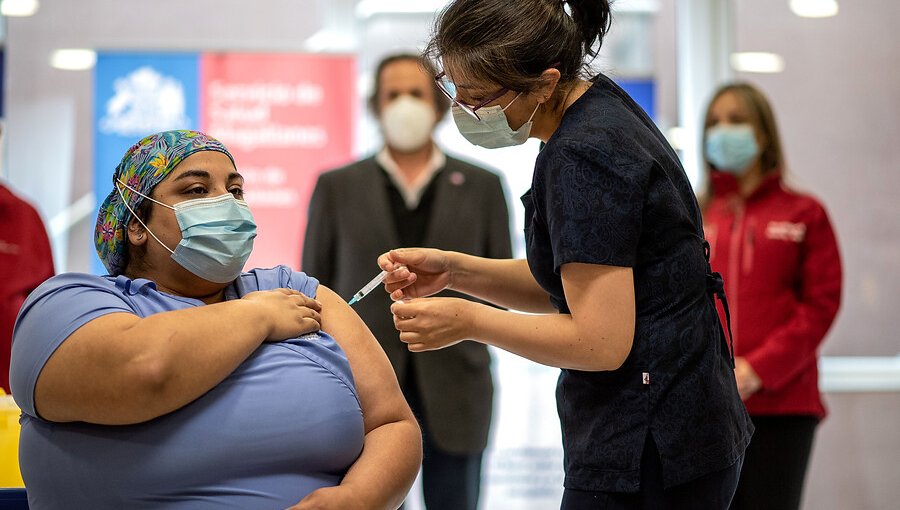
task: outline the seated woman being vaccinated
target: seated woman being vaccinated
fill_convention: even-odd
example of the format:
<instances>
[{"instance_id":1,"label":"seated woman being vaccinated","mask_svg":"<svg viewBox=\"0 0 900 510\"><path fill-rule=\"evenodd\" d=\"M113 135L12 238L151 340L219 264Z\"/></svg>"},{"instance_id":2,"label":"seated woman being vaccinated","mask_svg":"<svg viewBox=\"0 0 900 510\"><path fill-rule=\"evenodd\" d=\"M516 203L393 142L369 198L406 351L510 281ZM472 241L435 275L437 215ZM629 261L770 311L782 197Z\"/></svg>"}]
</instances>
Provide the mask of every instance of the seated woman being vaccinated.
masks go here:
<instances>
[{"instance_id":1,"label":"seated woman being vaccinated","mask_svg":"<svg viewBox=\"0 0 900 510\"><path fill-rule=\"evenodd\" d=\"M341 298L309 276L284 266L241 273L252 249L257 227L243 195L243 180L231 155L219 141L196 131L177 130L147 136L128 150L115 170L111 190L99 210L94 240L108 276L68 273L51 278L33 292L21 309L14 335L11 376L13 394L22 411L20 462L31 509L74 508L108 509L309 508L382 509L400 506L421 462L421 436L386 357L365 325Z\"/></svg>"}]
</instances>

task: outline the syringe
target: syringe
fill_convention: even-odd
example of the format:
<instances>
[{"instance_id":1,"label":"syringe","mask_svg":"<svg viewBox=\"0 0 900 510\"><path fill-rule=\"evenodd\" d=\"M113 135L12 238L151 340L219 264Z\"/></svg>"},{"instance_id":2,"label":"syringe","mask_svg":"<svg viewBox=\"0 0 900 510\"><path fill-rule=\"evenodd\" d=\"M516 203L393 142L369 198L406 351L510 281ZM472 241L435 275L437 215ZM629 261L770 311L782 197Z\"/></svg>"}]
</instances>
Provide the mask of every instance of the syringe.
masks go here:
<instances>
[{"instance_id":1,"label":"syringe","mask_svg":"<svg viewBox=\"0 0 900 510\"><path fill-rule=\"evenodd\" d=\"M380 285L388 274L388 272L383 270L374 278L364 286L356 293L352 297L348 304L351 305L360 300L370 293L373 289Z\"/></svg>"}]
</instances>

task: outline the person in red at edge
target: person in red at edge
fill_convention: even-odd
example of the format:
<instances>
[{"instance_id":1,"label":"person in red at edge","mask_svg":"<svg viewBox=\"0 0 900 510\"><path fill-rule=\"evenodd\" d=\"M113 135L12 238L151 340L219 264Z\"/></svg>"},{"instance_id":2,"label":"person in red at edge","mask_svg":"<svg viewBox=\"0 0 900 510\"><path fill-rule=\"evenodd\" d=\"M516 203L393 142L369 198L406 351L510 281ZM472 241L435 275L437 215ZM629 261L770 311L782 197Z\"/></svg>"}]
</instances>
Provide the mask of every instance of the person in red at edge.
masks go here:
<instances>
[{"instance_id":1,"label":"person in red at edge","mask_svg":"<svg viewBox=\"0 0 900 510\"><path fill-rule=\"evenodd\" d=\"M55 274L49 240L40 216L34 208L0 183L0 365L0 385L5 392L9 393L9 371L12 334L17 314L27 296L41 283Z\"/></svg>"},{"instance_id":2,"label":"person in red at edge","mask_svg":"<svg viewBox=\"0 0 900 510\"><path fill-rule=\"evenodd\" d=\"M704 157L710 176L710 195L705 198L704 228L711 247L711 267L722 274L730 306L737 386L757 430L748 450L732 509L798 509L801 501L803 484L816 426L826 413L818 387L817 350L838 312L841 293L841 266L837 242L825 210L817 199L790 189L783 182L784 160L775 119L769 103L760 91L748 84L729 84L716 91L705 116Z\"/></svg>"}]
</instances>

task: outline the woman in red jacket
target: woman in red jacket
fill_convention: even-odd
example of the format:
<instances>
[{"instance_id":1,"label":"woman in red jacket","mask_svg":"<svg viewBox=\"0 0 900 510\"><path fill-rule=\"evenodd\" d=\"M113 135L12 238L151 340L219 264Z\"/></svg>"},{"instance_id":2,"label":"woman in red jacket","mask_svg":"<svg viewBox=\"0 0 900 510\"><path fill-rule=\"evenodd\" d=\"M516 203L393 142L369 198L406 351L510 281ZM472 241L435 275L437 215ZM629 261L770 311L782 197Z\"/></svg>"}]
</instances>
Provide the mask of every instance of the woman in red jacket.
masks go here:
<instances>
[{"instance_id":1,"label":"woman in red jacket","mask_svg":"<svg viewBox=\"0 0 900 510\"><path fill-rule=\"evenodd\" d=\"M737 386L756 427L746 458L732 509L799 509L803 484L816 426L826 414L818 388L817 350L838 312L841 290L841 266L835 237L824 207L814 198L788 188L783 181L784 160L774 116L767 100L756 88L746 84L728 84L717 91L709 105L705 119L704 156L710 175L710 187L704 210L705 231L711 246L711 265L723 275L731 313Z\"/></svg>"}]
</instances>

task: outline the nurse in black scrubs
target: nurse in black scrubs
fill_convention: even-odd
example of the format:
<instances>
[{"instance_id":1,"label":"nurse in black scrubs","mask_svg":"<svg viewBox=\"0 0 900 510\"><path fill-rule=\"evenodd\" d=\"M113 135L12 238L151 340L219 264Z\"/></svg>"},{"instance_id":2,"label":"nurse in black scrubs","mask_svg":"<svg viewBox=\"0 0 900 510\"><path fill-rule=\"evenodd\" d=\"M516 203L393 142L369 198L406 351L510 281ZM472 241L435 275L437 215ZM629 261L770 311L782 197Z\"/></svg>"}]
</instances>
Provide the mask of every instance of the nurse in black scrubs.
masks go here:
<instances>
[{"instance_id":1,"label":"nurse in black scrubs","mask_svg":"<svg viewBox=\"0 0 900 510\"><path fill-rule=\"evenodd\" d=\"M586 61L595 55L611 21L607 0L455 0L441 13L426 53L436 65L436 79L454 103L453 115L460 132L474 144L491 148L521 144L530 136L546 142L537 159L531 188L525 195L527 260L490 260L436 249L409 248L394 250L378 258L379 266L392 272L384 281L395 302L392 308L400 338L415 352L442 348L463 341L483 342L562 370L556 392L565 453L565 489L561 509L726 509L733 495L752 426L736 390L731 353L716 313L714 295L721 290L721 279L710 272L699 207L679 159L646 114L621 88L601 74L587 80L582 74ZM527 315L461 299L428 296L448 288Z\"/></svg>"}]
</instances>

